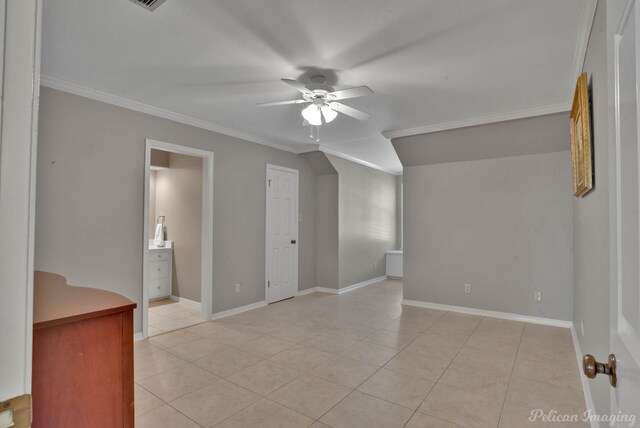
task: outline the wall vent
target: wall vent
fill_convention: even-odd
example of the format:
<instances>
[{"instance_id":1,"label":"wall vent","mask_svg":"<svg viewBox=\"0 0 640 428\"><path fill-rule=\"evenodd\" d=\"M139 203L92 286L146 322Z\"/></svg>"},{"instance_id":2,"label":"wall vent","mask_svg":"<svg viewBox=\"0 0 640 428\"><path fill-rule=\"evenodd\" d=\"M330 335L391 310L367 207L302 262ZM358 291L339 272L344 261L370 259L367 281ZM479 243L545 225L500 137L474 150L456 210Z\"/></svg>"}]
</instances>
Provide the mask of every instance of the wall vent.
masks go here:
<instances>
[{"instance_id":1,"label":"wall vent","mask_svg":"<svg viewBox=\"0 0 640 428\"><path fill-rule=\"evenodd\" d=\"M139 5L145 9L151 11L153 11L162 4L165 0L130 0L133 2Z\"/></svg>"}]
</instances>

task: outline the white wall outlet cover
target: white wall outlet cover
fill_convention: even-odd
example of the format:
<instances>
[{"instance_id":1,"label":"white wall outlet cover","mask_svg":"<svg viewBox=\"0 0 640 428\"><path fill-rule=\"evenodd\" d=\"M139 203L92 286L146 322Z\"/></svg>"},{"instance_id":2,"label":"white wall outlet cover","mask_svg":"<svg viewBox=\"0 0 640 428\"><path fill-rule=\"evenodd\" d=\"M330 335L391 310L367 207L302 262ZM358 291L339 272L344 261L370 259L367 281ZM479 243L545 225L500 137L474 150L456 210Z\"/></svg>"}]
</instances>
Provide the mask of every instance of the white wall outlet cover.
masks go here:
<instances>
[{"instance_id":1,"label":"white wall outlet cover","mask_svg":"<svg viewBox=\"0 0 640 428\"><path fill-rule=\"evenodd\" d=\"M466 294L470 294L471 292L471 285L469 284L465 284L465 292Z\"/></svg>"},{"instance_id":2,"label":"white wall outlet cover","mask_svg":"<svg viewBox=\"0 0 640 428\"><path fill-rule=\"evenodd\" d=\"M240 293L240 284L238 283L236 284L235 285L235 293Z\"/></svg>"},{"instance_id":3,"label":"white wall outlet cover","mask_svg":"<svg viewBox=\"0 0 640 428\"><path fill-rule=\"evenodd\" d=\"M534 297L535 301L541 302L540 301L542 300L541 295L541 291L535 291L534 293Z\"/></svg>"}]
</instances>

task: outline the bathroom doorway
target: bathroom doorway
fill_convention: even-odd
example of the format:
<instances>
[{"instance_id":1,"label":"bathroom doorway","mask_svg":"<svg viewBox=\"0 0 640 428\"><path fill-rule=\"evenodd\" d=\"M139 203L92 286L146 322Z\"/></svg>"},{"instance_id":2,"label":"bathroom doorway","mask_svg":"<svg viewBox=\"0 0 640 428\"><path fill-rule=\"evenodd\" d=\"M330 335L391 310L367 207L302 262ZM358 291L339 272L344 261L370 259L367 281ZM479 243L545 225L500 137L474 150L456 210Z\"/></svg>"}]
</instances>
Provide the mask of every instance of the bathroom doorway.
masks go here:
<instances>
[{"instance_id":1,"label":"bathroom doorway","mask_svg":"<svg viewBox=\"0 0 640 428\"><path fill-rule=\"evenodd\" d=\"M206 151L147 139L145 162L144 240L143 299L143 337L149 337L188 327L211 319L212 307L212 249L213 153Z\"/></svg>"}]
</instances>

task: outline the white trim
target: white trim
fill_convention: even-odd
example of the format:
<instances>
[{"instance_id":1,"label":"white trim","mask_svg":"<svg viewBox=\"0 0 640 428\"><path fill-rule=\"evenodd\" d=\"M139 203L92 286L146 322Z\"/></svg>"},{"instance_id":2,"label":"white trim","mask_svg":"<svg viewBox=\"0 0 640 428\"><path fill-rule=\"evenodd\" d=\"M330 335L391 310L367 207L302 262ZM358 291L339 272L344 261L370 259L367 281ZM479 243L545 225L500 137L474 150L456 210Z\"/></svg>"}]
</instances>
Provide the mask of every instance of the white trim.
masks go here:
<instances>
[{"instance_id":1,"label":"white trim","mask_svg":"<svg viewBox=\"0 0 640 428\"><path fill-rule=\"evenodd\" d=\"M295 297L299 291L299 280L298 276L299 270L299 217L300 213L299 204L299 195L300 183L299 170L267 163L265 171L265 278L264 282L265 292L265 301L268 303L274 303L270 299L270 292L269 281L270 276L269 265L270 244L271 216L269 190L269 175L270 171L281 171L293 174L295 175L295 202L294 233L297 244L295 244L295 271L293 276L296 280L294 295L289 297Z\"/></svg>"},{"instance_id":2,"label":"white trim","mask_svg":"<svg viewBox=\"0 0 640 428\"><path fill-rule=\"evenodd\" d=\"M383 281L387 279L387 276L383 276L375 278L345 287L338 289L323 287L314 287L300 291L298 292L297 296L302 296L316 292L319 292L331 294L342 294Z\"/></svg>"},{"instance_id":3,"label":"white trim","mask_svg":"<svg viewBox=\"0 0 640 428\"><path fill-rule=\"evenodd\" d=\"M200 309L201 307L201 303L174 295L172 295L168 298L173 301L187 305L196 308Z\"/></svg>"},{"instance_id":4,"label":"white trim","mask_svg":"<svg viewBox=\"0 0 640 428\"><path fill-rule=\"evenodd\" d=\"M582 356L583 356L580 344L578 340L577 335L573 322L570 328L575 351L578 369L579 376L581 380L582 388L585 402L586 410L592 414L596 414L595 407L594 405L590 388L590 384L587 378L582 373L580 369L583 363L582 360ZM590 424L592 428L599 428L599 424L595 420L591 420Z\"/></svg>"},{"instance_id":5,"label":"white trim","mask_svg":"<svg viewBox=\"0 0 640 428\"><path fill-rule=\"evenodd\" d=\"M469 314L509 320L525 322L535 324L553 326L565 328L569 328L573 325L571 321L560 320L547 318L537 317L494 311L464 307L447 305L427 302L403 299L402 301L402 305L441 310Z\"/></svg>"},{"instance_id":6,"label":"white trim","mask_svg":"<svg viewBox=\"0 0 640 428\"><path fill-rule=\"evenodd\" d=\"M569 87L567 98L568 102L572 102L575 86L578 78L582 72L587 51L588 43L596 12L597 0L588 0L584 2L584 7L575 51L572 69L571 85Z\"/></svg>"},{"instance_id":7,"label":"white trim","mask_svg":"<svg viewBox=\"0 0 640 428\"><path fill-rule=\"evenodd\" d=\"M141 341L145 339L144 333L142 332L136 332L138 333L134 333L134 342L136 342Z\"/></svg>"},{"instance_id":8,"label":"white trim","mask_svg":"<svg viewBox=\"0 0 640 428\"><path fill-rule=\"evenodd\" d=\"M147 269L149 261L149 242L148 238L149 220L149 204L150 168L151 148L158 149L180 154L199 157L203 159L202 185L202 220L201 275L201 319L210 321L213 308L213 239L214 169L214 152L149 139L145 140L144 185L143 236L143 276L142 299L142 317L143 337L148 337L148 310L149 306L148 289L149 279Z\"/></svg>"},{"instance_id":9,"label":"white trim","mask_svg":"<svg viewBox=\"0 0 640 428\"><path fill-rule=\"evenodd\" d=\"M481 125L500 122L538 116L563 112L568 112L572 106L569 102L558 104L522 110L517 112L493 114L472 118L440 123L419 127L401 130L387 131L382 133L384 137L391 139L429 133Z\"/></svg>"},{"instance_id":10,"label":"white trim","mask_svg":"<svg viewBox=\"0 0 640 428\"><path fill-rule=\"evenodd\" d=\"M387 279L386 275L382 276L351 285L346 287L340 288L337 290L339 295L350 291L351 291L364 287L383 281Z\"/></svg>"},{"instance_id":11,"label":"white trim","mask_svg":"<svg viewBox=\"0 0 640 428\"><path fill-rule=\"evenodd\" d=\"M402 175L402 172L399 172L381 167L376 165L353 156L342 153L329 149L319 147L319 151L347 160L369 167L380 171L394 175Z\"/></svg>"},{"instance_id":12,"label":"white trim","mask_svg":"<svg viewBox=\"0 0 640 428\"><path fill-rule=\"evenodd\" d=\"M211 320L217 320L234 315L235 315L255 309L263 307L267 305L266 299L262 301L247 305L220 312L212 314Z\"/></svg>"},{"instance_id":13,"label":"white trim","mask_svg":"<svg viewBox=\"0 0 640 428\"><path fill-rule=\"evenodd\" d=\"M297 153L301 149L296 149L268 141L254 135L224 127L215 123L146 104L122 97L110 94L99 90L86 87L78 84L65 81L52 77L43 75L40 82L42 86L62 91L98 101L169 120L226 135L273 148L293 153Z\"/></svg>"}]
</instances>

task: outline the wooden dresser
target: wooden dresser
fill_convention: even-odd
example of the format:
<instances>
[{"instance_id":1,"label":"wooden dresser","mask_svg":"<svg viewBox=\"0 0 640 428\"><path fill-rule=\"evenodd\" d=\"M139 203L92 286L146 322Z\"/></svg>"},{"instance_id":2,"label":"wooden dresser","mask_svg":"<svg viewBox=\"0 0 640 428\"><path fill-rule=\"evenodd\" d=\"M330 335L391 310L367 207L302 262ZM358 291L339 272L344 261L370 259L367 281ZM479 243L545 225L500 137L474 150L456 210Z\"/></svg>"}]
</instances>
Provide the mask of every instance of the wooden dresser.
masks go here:
<instances>
[{"instance_id":1,"label":"wooden dresser","mask_svg":"<svg viewBox=\"0 0 640 428\"><path fill-rule=\"evenodd\" d=\"M65 278L59 275L36 271L34 282L33 376L32 382L33 428L102 428L134 427L133 335L133 310L137 305L121 295L102 290L67 285Z\"/></svg>"}]
</instances>

